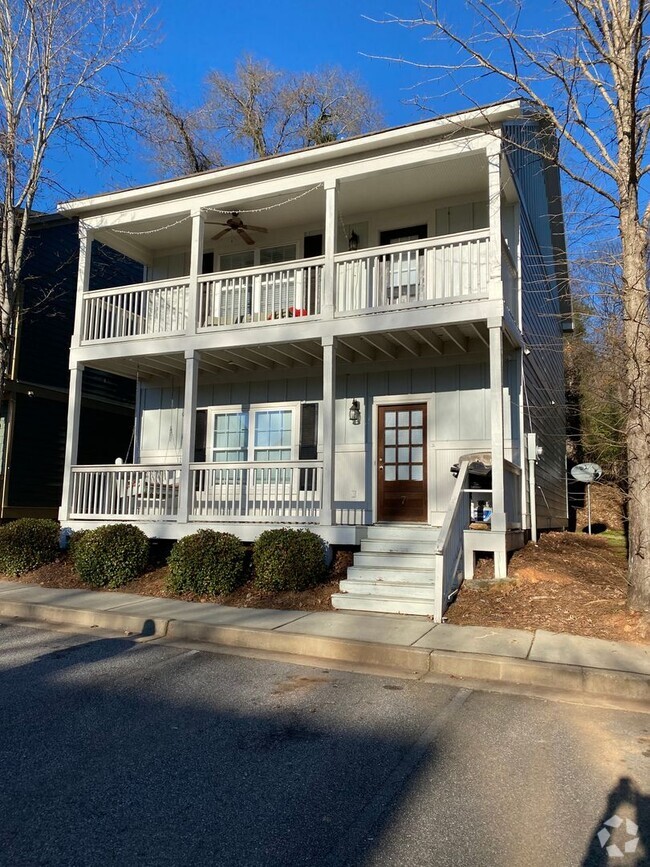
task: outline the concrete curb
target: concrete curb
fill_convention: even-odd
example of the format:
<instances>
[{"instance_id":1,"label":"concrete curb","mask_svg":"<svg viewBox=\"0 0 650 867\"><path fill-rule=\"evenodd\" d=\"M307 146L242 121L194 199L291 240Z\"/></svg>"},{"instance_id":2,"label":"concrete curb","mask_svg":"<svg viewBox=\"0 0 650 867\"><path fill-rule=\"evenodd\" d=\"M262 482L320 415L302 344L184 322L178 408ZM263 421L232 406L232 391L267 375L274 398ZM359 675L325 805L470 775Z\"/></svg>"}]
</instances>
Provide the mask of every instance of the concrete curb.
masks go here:
<instances>
[{"instance_id":1,"label":"concrete curb","mask_svg":"<svg viewBox=\"0 0 650 867\"><path fill-rule=\"evenodd\" d=\"M344 662L383 667L405 672L425 674L429 671L429 659L431 651L422 648L406 647L379 643L258 629L218 626L178 620L170 620L166 638L170 640L195 641L230 647L319 658Z\"/></svg>"},{"instance_id":2,"label":"concrete curb","mask_svg":"<svg viewBox=\"0 0 650 867\"><path fill-rule=\"evenodd\" d=\"M0 597L0 616L17 618L64 626L95 627L169 641L189 641L237 649L259 651L334 661L392 670L398 674L437 675L503 684L510 683L520 686L542 687L603 698L650 702L650 677L632 672L467 652L423 648L266 629L216 625L184 620L158 618L124 613L118 610L96 611L31 602L13 601Z\"/></svg>"},{"instance_id":3,"label":"concrete curb","mask_svg":"<svg viewBox=\"0 0 650 867\"><path fill-rule=\"evenodd\" d=\"M167 632L169 621L164 619L122 614L116 611L96 611L55 606L39 603L4 600L0 601L0 616L13 617L58 625L77 626L88 628L96 627L149 637L164 638Z\"/></svg>"},{"instance_id":4,"label":"concrete curb","mask_svg":"<svg viewBox=\"0 0 650 867\"><path fill-rule=\"evenodd\" d=\"M441 651L432 651L430 663L430 673L486 681L517 684L524 686L542 687L609 698L624 698L629 700L650 702L650 678L641 674L592 668L567 664L551 663L476 654Z\"/></svg>"}]
</instances>

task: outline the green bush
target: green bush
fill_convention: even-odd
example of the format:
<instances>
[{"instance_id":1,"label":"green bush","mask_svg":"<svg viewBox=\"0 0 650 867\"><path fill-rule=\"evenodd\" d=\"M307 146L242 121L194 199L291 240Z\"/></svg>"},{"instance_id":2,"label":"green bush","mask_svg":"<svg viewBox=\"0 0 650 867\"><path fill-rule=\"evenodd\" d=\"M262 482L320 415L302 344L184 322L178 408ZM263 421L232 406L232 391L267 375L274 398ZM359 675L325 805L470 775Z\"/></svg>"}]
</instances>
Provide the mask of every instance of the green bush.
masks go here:
<instances>
[{"instance_id":1,"label":"green bush","mask_svg":"<svg viewBox=\"0 0 650 867\"><path fill-rule=\"evenodd\" d=\"M44 519L23 518L9 523L0 527L0 572L15 576L30 571L55 560L59 553L59 526L54 520Z\"/></svg>"},{"instance_id":2,"label":"green bush","mask_svg":"<svg viewBox=\"0 0 650 867\"><path fill-rule=\"evenodd\" d=\"M299 591L318 583L324 579L326 571L325 556L325 547L322 538L307 530L283 529L264 531L253 545L254 584L258 589L276 591Z\"/></svg>"},{"instance_id":3,"label":"green bush","mask_svg":"<svg viewBox=\"0 0 650 867\"><path fill-rule=\"evenodd\" d=\"M235 535L207 530L200 530L195 533L181 538L174 546L168 559L169 572L167 587L172 592L192 591L198 594L218 595L230 592L243 582L246 553L246 547Z\"/></svg>"},{"instance_id":4,"label":"green bush","mask_svg":"<svg viewBox=\"0 0 650 867\"><path fill-rule=\"evenodd\" d=\"M102 526L73 536L70 549L74 567L83 581L94 586L115 588L135 578L142 573L148 563L149 547L149 539L140 529L130 524L115 524Z\"/></svg>"}]
</instances>

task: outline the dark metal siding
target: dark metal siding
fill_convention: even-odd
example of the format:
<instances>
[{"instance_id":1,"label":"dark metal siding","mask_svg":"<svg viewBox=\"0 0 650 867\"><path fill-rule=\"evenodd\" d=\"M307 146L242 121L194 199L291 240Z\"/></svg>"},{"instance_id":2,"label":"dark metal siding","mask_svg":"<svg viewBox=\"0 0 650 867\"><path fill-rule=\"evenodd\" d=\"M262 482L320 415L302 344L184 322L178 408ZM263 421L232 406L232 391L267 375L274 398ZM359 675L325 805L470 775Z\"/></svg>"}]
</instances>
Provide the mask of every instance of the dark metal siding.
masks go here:
<instances>
[{"instance_id":1,"label":"dark metal siding","mask_svg":"<svg viewBox=\"0 0 650 867\"><path fill-rule=\"evenodd\" d=\"M562 309L560 285L563 277L556 270L551 219L545 176L546 168L541 158L524 148L530 146L534 128L528 124L523 126L508 125L505 131L508 140L521 142L523 149L509 148L507 152L510 165L517 182L521 198L521 223L522 325L524 340L530 354L524 356L524 382L525 430L536 433L544 453L536 468L538 526L548 528L565 526L567 513L566 492L566 426L562 326Z\"/></svg>"},{"instance_id":2,"label":"dark metal siding","mask_svg":"<svg viewBox=\"0 0 650 867\"><path fill-rule=\"evenodd\" d=\"M10 452L6 456L8 478L5 516L16 517L47 510L55 517L61 500L67 418L67 396L69 384L69 353L74 324L78 258L77 222L53 216L33 220L28 241L24 273L22 313L18 328L16 382L8 384L8 391L15 393L14 427ZM87 368L84 372L79 454L79 463L113 463L117 456L126 457L132 435L135 383L131 380ZM142 281L142 267L96 242L93 246L91 287L96 289Z\"/></svg>"}]
</instances>

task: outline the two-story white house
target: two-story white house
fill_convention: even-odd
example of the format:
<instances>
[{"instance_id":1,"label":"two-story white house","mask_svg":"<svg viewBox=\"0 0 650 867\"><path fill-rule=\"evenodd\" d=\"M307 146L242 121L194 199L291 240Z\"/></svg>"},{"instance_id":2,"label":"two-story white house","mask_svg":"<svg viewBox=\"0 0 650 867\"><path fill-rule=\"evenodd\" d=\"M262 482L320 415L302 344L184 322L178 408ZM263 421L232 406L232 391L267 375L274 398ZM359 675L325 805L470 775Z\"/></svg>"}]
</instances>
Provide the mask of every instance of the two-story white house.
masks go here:
<instances>
[{"instance_id":1,"label":"two-story white house","mask_svg":"<svg viewBox=\"0 0 650 867\"><path fill-rule=\"evenodd\" d=\"M563 527L566 522L562 332L571 321L558 171L525 146L538 136L537 124L518 102L508 102L243 164L63 204L60 211L80 218L80 264L74 338L70 356L69 427L61 523L76 530L119 520L138 524L150 537L177 538L203 527L232 532L250 542L269 526L309 527L333 545L362 546L333 604L346 609L425 613L440 618L462 572L471 577L475 551L493 551L497 576L505 574L507 554L535 527ZM132 377L138 385L132 450L119 463L101 466L78 465L82 376L85 367ZM143 264L143 283L98 290L88 282L94 239ZM491 475L472 473L477 454ZM490 528L468 529L472 517Z\"/></svg>"}]
</instances>

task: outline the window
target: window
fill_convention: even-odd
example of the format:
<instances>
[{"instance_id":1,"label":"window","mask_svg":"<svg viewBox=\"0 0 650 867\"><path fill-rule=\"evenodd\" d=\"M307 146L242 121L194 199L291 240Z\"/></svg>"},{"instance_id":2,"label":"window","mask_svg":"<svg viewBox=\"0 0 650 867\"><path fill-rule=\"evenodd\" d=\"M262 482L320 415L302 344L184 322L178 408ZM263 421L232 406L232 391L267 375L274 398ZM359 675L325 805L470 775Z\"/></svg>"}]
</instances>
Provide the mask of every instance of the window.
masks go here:
<instances>
[{"instance_id":1,"label":"window","mask_svg":"<svg viewBox=\"0 0 650 867\"><path fill-rule=\"evenodd\" d=\"M255 430L253 452L253 461L284 461L291 460L292 454L292 410L284 409L280 410L255 410Z\"/></svg>"},{"instance_id":2,"label":"window","mask_svg":"<svg viewBox=\"0 0 650 867\"><path fill-rule=\"evenodd\" d=\"M249 419L247 412L224 412L214 414L212 462L233 462L246 461L248 457L248 441Z\"/></svg>"},{"instance_id":3,"label":"window","mask_svg":"<svg viewBox=\"0 0 650 867\"><path fill-rule=\"evenodd\" d=\"M218 409L212 413L210 436L211 447L208 451L207 460L220 463L230 463L252 461L262 463L275 463L296 460L312 461L317 459L317 445L318 405L313 403L290 406L285 405L253 407L249 409ZM197 444L202 436L198 430L200 423L197 417ZM200 454L199 448L194 454Z\"/></svg>"},{"instance_id":4,"label":"window","mask_svg":"<svg viewBox=\"0 0 650 867\"><path fill-rule=\"evenodd\" d=\"M290 244L288 245L278 246L265 248L260 250L260 265L267 265L296 260L296 244Z\"/></svg>"},{"instance_id":5,"label":"window","mask_svg":"<svg viewBox=\"0 0 650 867\"><path fill-rule=\"evenodd\" d=\"M436 235L443 235L475 230L487 227L489 221L487 201L478 202L455 205L436 209Z\"/></svg>"},{"instance_id":6,"label":"window","mask_svg":"<svg viewBox=\"0 0 650 867\"><path fill-rule=\"evenodd\" d=\"M236 270L253 267L255 263L253 250L245 250L237 252L220 255L220 267L221 271Z\"/></svg>"}]
</instances>

